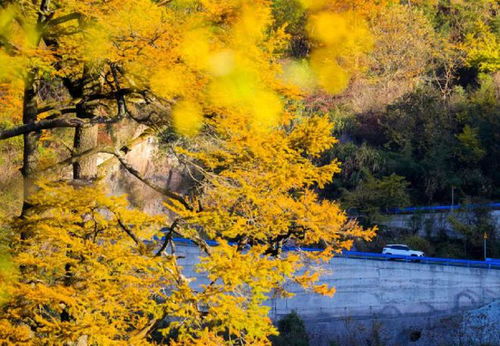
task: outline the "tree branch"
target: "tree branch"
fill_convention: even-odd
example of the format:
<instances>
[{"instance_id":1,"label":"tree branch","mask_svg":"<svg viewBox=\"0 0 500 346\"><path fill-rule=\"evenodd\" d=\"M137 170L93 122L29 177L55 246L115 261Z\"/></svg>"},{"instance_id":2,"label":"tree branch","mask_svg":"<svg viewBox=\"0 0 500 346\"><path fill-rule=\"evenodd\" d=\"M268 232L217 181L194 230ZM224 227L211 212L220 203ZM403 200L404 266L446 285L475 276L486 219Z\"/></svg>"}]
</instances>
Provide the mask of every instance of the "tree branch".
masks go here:
<instances>
[{"instance_id":1,"label":"tree branch","mask_svg":"<svg viewBox=\"0 0 500 346\"><path fill-rule=\"evenodd\" d=\"M113 150L113 148L108 146L109 147L97 147L83 151L77 154L75 154L66 159L55 164L45 168L39 171L37 174L40 174L45 172L49 170L55 169L59 167L63 167L72 164L77 161L88 156L94 155L100 153L108 153Z\"/></svg>"},{"instance_id":2,"label":"tree branch","mask_svg":"<svg viewBox=\"0 0 500 346\"><path fill-rule=\"evenodd\" d=\"M108 93L98 94L93 94L88 96L87 101L99 100L103 99L110 100L115 99L118 97L128 95L133 93L137 93L139 92L130 88L120 88L120 89Z\"/></svg>"},{"instance_id":3,"label":"tree branch","mask_svg":"<svg viewBox=\"0 0 500 346\"><path fill-rule=\"evenodd\" d=\"M46 119L36 122L25 124L8 130L0 131L0 140L2 140L33 132L40 131L46 129L50 129L58 127L75 127L83 124L82 120L74 118L57 118L55 119Z\"/></svg>"},{"instance_id":4,"label":"tree branch","mask_svg":"<svg viewBox=\"0 0 500 346\"><path fill-rule=\"evenodd\" d=\"M140 246L144 246L144 245L136 236L122 221L117 213L113 212L116 218L119 225L136 244L136 245Z\"/></svg>"},{"instance_id":5,"label":"tree branch","mask_svg":"<svg viewBox=\"0 0 500 346\"><path fill-rule=\"evenodd\" d=\"M74 113L76 112L76 108L69 105L68 105L65 107L58 107L54 105L44 105L46 106L39 107L37 111L37 114L40 114L46 112L53 111L61 113L61 114Z\"/></svg>"},{"instance_id":6,"label":"tree branch","mask_svg":"<svg viewBox=\"0 0 500 346\"><path fill-rule=\"evenodd\" d=\"M192 210L192 207L185 201L183 197L167 188L160 187L147 178L142 176L139 171L136 170L126 159L121 153L114 149L113 151L106 152L115 156L121 164L127 171L138 179L146 185L156 191L166 196L171 199L175 200L181 203L187 210Z\"/></svg>"},{"instance_id":7,"label":"tree branch","mask_svg":"<svg viewBox=\"0 0 500 346\"><path fill-rule=\"evenodd\" d=\"M88 120L84 120L79 118L61 117L52 118L52 117L35 122L22 125L6 130L0 131L0 140L3 140L22 135L43 130L57 128L68 128L82 126L84 127L99 124L108 124L118 122L124 115L120 115L114 118L102 117L95 117Z\"/></svg>"},{"instance_id":8,"label":"tree branch","mask_svg":"<svg viewBox=\"0 0 500 346\"><path fill-rule=\"evenodd\" d=\"M53 19L49 20L47 23L48 26L53 26L65 23L66 22L77 19L79 19L83 16L79 13L75 12L76 13L73 13L66 15Z\"/></svg>"},{"instance_id":9,"label":"tree branch","mask_svg":"<svg viewBox=\"0 0 500 346\"><path fill-rule=\"evenodd\" d=\"M163 243L159 250L156 253L154 257L158 257L161 255L168 245L169 242L171 241L175 228L178 224L180 220L181 219L176 219L172 224L169 229L169 231L167 235L166 235Z\"/></svg>"}]
</instances>

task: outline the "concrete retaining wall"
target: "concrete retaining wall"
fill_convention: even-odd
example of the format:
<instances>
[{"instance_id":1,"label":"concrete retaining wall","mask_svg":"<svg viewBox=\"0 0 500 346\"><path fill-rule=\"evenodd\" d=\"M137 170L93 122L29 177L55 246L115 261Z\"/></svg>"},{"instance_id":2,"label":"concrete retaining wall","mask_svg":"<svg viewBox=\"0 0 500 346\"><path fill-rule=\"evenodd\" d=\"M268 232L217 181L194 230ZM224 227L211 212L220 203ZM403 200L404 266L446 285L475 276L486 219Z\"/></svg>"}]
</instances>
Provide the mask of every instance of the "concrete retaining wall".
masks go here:
<instances>
[{"instance_id":1,"label":"concrete retaining wall","mask_svg":"<svg viewBox=\"0 0 500 346\"><path fill-rule=\"evenodd\" d=\"M270 299L268 303L271 308L270 317L277 320L294 310L303 318L310 334L313 345L327 345L332 341L336 341L343 345L368 343L375 337L381 337L387 345L403 345L410 342L411 334L433 326L441 320L467 310L482 306L496 299L500 299L500 270L485 269L387 261L341 258L335 258L322 267L329 272L321 277L323 282L335 287L337 291L333 297L326 297L306 292L300 286L289 283L286 288L296 296L286 299ZM186 277L197 277L197 284L206 283L206 279L193 271L198 251L195 247L185 246L178 246L177 254L185 256L181 261Z\"/></svg>"}]
</instances>

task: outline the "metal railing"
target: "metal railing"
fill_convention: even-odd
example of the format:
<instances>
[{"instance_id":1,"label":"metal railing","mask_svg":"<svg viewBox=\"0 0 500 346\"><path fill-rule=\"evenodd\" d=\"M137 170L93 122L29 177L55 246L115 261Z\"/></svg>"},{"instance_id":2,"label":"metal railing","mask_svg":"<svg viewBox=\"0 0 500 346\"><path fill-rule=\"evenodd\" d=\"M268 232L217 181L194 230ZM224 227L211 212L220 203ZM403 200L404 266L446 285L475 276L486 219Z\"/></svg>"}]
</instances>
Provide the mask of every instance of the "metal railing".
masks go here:
<instances>
[{"instance_id":1,"label":"metal railing","mask_svg":"<svg viewBox=\"0 0 500 346\"><path fill-rule=\"evenodd\" d=\"M495 269L500 269L500 260L492 261L485 261L473 260L432 257L422 257L399 255L392 255L373 253L350 251L344 251L339 257L354 258L376 260L395 260L423 264L431 264L449 266L455 266L476 268Z\"/></svg>"},{"instance_id":2,"label":"metal railing","mask_svg":"<svg viewBox=\"0 0 500 346\"><path fill-rule=\"evenodd\" d=\"M495 203L479 204L455 205L450 205L428 206L413 207L399 208L390 208L384 211L389 214L410 214L420 212L440 212L458 210L469 211L475 209L481 208L492 209L500 209L500 203L496 202Z\"/></svg>"},{"instance_id":3,"label":"metal railing","mask_svg":"<svg viewBox=\"0 0 500 346\"><path fill-rule=\"evenodd\" d=\"M490 269L500 269L500 259L487 258L487 260L485 261L458 259L431 257L422 257L399 255L392 255L377 253L350 251L344 251L334 256L339 257L357 259L376 260L383 261L396 260L410 263L442 265L447 266L453 266ZM316 252L323 250L319 248L303 247L289 246L284 246L282 251L295 251ZM195 245L194 241L184 238L173 238L173 241L178 244ZM211 240L206 240L206 243L210 246L217 246L218 242ZM233 242L228 244L235 245Z\"/></svg>"}]
</instances>

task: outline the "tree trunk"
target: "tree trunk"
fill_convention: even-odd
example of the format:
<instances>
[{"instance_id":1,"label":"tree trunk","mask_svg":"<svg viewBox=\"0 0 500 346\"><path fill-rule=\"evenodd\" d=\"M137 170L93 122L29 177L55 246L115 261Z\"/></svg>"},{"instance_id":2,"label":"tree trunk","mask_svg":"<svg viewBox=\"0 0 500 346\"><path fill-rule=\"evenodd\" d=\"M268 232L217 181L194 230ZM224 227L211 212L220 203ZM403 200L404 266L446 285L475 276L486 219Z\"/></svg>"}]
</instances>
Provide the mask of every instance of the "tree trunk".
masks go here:
<instances>
[{"instance_id":1,"label":"tree trunk","mask_svg":"<svg viewBox=\"0 0 500 346\"><path fill-rule=\"evenodd\" d=\"M90 127L86 127L80 126L76 127L74 137L74 150L75 154L79 154L97 146L98 128L98 124ZM94 180L97 176L97 155L90 155L84 157L73 163L73 179Z\"/></svg>"},{"instance_id":2,"label":"tree trunk","mask_svg":"<svg viewBox=\"0 0 500 346\"><path fill-rule=\"evenodd\" d=\"M30 198L35 191L34 178L34 173L36 172L38 161L38 154L37 150L40 132L29 132L31 133L24 134L23 165L21 172L23 176L23 204L21 216L24 216L27 210L31 207ZM35 80L34 72L30 72L26 79L25 83L23 105L23 124L30 124L36 122L37 118L37 108Z\"/></svg>"},{"instance_id":3,"label":"tree trunk","mask_svg":"<svg viewBox=\"0 0 500 346\"><path fill-rule=\"evenodd\" d=\"M90 74L87 65L83 70L83 75L77 90L78 95L82 100L76 106L76 117L80 119L90 119L94 117L94 110L87 107L88 96L100 88L100 83L96 81L99 77L95 75ZM75 128L73 150L76 155L94 148L97 146L98 138L98 125L92 126L79 126ZM97 154L93 155L88 155L78 160L73 163L73 179L78 179L90 181L97 177Z\"/></svg>"},{"instance_id":4,"label":"tree trunk","mask_svg":"<svg viewBox=\"0 0 500 346\"><path fill-rule=\"evenodd\" d=\"M34 179L35 173L37 169L39 159L38 156L38 142L41 134L40 130L22 135L24 140L23 157L23 167L20 169L23 176L23 203L21 217L24 217L27 211L31 207L30 198L36 189ZM36 84L35 80L36 76L36 71L32 70L28 72L25 80L23 100L23 125L36 124L38 111ZM40 4L40 9L37 21L37 29L40 34L43 30L43 25L49 18L45 15L49 14L50 0L42 0ZM41 33L37 39L36 46L40 44L42 37ZM23 239L28 236L27 234L20 234Z\"/></svg>"}]
</instances>

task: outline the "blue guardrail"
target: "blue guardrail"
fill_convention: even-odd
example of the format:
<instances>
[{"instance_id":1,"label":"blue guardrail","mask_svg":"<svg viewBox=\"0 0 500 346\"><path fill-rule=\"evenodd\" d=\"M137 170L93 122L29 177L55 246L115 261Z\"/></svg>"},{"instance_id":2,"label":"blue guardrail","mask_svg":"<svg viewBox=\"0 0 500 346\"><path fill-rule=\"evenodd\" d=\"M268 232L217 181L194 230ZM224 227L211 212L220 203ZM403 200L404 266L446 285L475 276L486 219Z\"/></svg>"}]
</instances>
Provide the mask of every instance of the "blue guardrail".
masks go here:
<instances>
[{"instance_id":1,"label":"blue guardrail","mask_svg":"<svg viewBox=\"0 0 500 346\"><path fill-rule=\"evenodd\" d=\"M334 256L339 257L358 259L379 260L385 261L390 260L395 260L420 264L431 264L449 266L454 266L478 268L493 269L500 269L500 259L488 258L484 261L431 257L421 257L398 255L390 255L378 253L351 251L344 251ZM314 251L312 252L323 251L319 248L301 247L290 246L284 246L283 251ZM195 245L194 241L184 238L173 238L173 242L180 244ZM211 240L207 240L206 243L210 246L217 246L218 242Z\"/></svg>"},{"instance_id":2,"label":"blue guardrail","mask_svg":"<svg viewBox=\"0 0 500 346\"><path fill-rule=\"evenodd\" d=\"M384 211L388 214L409 214L419 212L439 212L457 210L466 210L464 211L481 208L494 209L500 209L500 205L499 201L494 203L480 204L454 205L450 205L428 206L415 207L397 208L390 208Z\"/></svg>"}]
</instances>

